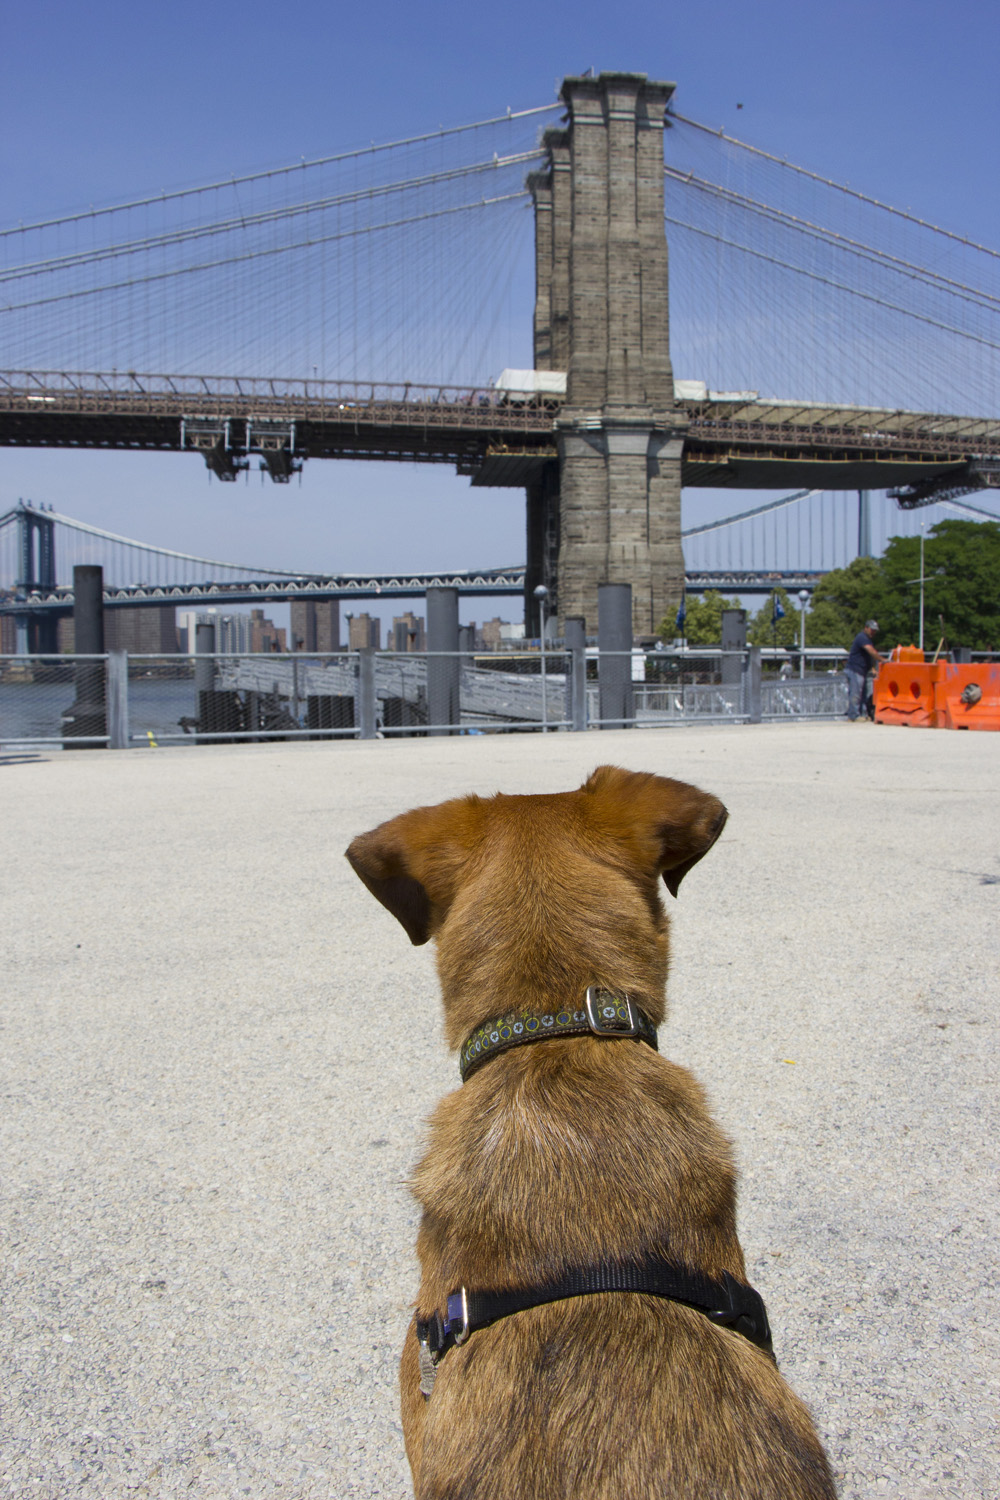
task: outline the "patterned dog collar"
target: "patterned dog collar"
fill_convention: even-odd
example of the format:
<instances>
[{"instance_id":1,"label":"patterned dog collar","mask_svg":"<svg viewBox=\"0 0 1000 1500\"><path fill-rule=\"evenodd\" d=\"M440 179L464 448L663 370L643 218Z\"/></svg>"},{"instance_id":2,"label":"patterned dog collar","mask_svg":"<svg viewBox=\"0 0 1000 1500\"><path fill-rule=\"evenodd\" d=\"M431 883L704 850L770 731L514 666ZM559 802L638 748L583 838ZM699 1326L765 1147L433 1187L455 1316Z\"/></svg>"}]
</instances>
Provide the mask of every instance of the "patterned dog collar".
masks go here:
<instances>
[{"instance_id":1,"label":"patterned dog collar","mask_svg":"<svg viewBox=\"0 0 1000 1500\"><path fill-rule=\"evenodd\" d=\"M508 1012L483 1023L467 1038L460 1051L460 1071L463 1082L487 1059L513 1047L554 1037L590 1034L606 1039L640 1039L657 1051L656 1029L650 1020L627 995L620 995L598 986L590 986L582 1006L548 1011L521 1010Z\"/></svg>"}]
</instances>

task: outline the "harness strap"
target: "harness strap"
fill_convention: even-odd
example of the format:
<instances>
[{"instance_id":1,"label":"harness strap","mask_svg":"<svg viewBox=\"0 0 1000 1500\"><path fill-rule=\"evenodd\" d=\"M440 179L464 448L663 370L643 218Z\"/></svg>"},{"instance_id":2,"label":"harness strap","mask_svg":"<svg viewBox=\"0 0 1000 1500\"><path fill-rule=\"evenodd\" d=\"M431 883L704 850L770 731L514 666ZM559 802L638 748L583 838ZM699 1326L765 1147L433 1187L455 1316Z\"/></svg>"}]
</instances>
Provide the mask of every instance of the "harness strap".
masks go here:
<instances>
[{"instance_id":1,"label":"harness strap","mask_svg":"<svg viewBox=\"0 0 1000 1500\"><path fill-rule=\"evenodd\" d=\"M741 1334L773 1359L772 1341L764 1301L751 1286L738 1281L727 1272L717 1281L686 1268L659 1261L609 1263L572 1270L557 1280L510 1291L469 1291L463 1286L448 1296L444 1317L438 1310L416 1323L423 1395L430 1396L438 1363L452 1346L461 1345L473 1333L519 1311L568 1298L598 1293L628 1292L652 1295L686 1304L714 1322Z\"/></svg>"}]
</instances>

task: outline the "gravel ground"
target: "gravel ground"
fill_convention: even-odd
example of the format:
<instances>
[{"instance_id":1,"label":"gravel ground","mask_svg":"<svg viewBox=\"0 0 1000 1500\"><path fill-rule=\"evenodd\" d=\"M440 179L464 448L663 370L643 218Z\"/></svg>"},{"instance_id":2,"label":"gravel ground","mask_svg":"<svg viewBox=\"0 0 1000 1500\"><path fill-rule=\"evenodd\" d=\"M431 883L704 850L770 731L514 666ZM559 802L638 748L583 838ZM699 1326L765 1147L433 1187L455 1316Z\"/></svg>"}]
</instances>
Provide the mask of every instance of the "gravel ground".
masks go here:
<instances>
[{"instance_id":1,"label":"gravel ground","mask_svg":"<svg viewBox=\"0 0 1000 1500\"><path fill-rule=\"evenodd\" d=\"M815 1411L845 1497L977 1500L1000 1495L997 1425L997 977L1000 856L996 736L819 724L591 735L106 752L0 758L3 881L0 1065L3 1212L0 1493L5 1496L404 1496L410 1493L397 1412L396 1360L415 1286L415 1212L405 1186L430 1106L458 1077L440 1038L432 952L414 949L341 858L349 838L400 810L462 792L568 790L602 760L691 779L722 796L731 811L725 836L671 902L675 953L663 1050L701 1076L742 1163L741 1226L751 1277L767 1299L783 1371ZM387 1032L423 1017L406 1052L384 1045Z\"/></svg>"}]
</instances>

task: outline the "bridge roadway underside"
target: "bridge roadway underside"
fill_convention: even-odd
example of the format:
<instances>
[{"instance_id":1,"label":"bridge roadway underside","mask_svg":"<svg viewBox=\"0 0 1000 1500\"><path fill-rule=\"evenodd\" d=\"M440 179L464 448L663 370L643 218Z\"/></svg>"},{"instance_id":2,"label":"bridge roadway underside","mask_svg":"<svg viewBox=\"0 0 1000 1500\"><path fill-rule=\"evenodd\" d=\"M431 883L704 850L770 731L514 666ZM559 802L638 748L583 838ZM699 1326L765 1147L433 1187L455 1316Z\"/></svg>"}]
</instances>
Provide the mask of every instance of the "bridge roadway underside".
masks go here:
<instances>
[{"instance_id":1,"label":"bridge roadway underside","mask_svg":"<svg viewBox=\"0 0 1000 1500\"><path fill-rule=\"evenodd\" d=\"M211 397L138 391L66 390L44 385L17 389L0 376L0 445L120 451L198 452L220 478L232 478L250 454L260 455L275 479L286 479L305 458L339 458L452 464L478 487L523 487L535 481L546 464L557 461L553 427L559 404L548 401L501 404L495 392L464 392L435 400L332 401L325 397ZM972 458L1000 455L1000 423L805 406L743 403L739 412L705 411L698 402L679 404L687 425L682 462L683 486L743 489L887 489L960 479Z\"/></svg>"}]
</instances>

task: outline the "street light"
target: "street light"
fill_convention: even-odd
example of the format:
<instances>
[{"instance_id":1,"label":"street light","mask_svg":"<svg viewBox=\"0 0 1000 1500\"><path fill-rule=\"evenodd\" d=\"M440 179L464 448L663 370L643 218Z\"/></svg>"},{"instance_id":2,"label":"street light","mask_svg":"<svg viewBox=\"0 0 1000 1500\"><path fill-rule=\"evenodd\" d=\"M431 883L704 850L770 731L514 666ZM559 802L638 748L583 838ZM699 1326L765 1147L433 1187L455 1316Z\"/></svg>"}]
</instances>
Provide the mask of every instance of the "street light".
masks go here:
<instances>
[{"instance_id":1,"label":"street light","mask_svg":"<svg viewBox=\"0 0 1000 1500\"><path fill-rule=\"evenodd\" d=\"M809 596L808 590L800 589L798 595L800 607L800 680L804 679L806 634L805 621L805 611Z\"/></svg>"},{"instance_id":2,"label":"street light","mask_svg":"<svg viewBox=\"0 0 1000 1500\"><path fill-rule=\"evenodd\" d=\"M919 583L920 587L919 610L919 647L922 652L924 648L925 581L924 553L925 535L924 522L920 522L920 574Z\"/></svg>"},{"instance_id":3,"label":"street light","mask_svg":"<svg viewBox=\"0 0 1000 1500\"><path fill-rule=\"evenodd\" d=\"M548 597L549 589L543 584L539 584L533 591L535 598L539 601L540 617L541 684L542 733L547 733L546 667L545 635L546 625L546 611L545 602Z\"/></svg>"}]
</instances>

